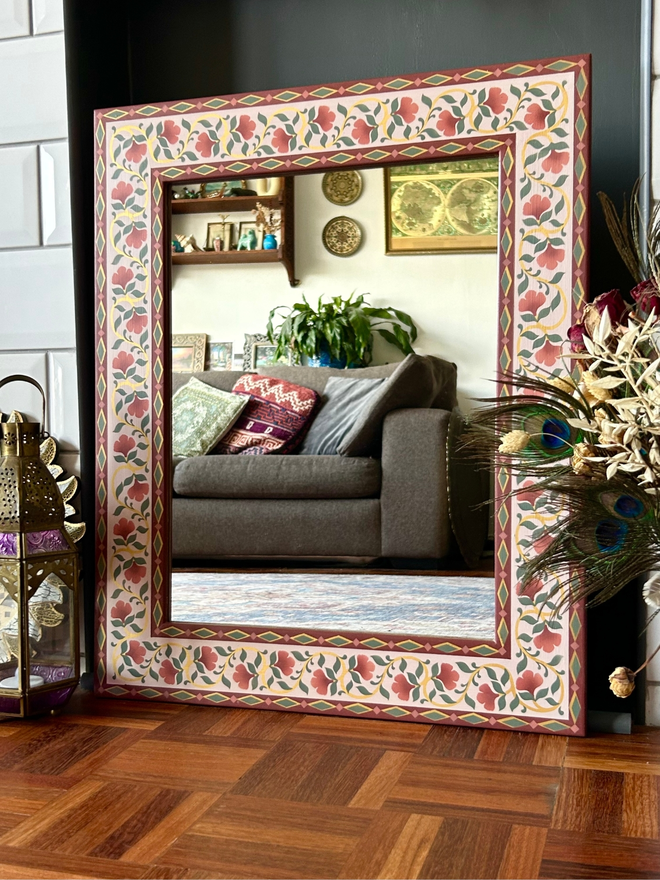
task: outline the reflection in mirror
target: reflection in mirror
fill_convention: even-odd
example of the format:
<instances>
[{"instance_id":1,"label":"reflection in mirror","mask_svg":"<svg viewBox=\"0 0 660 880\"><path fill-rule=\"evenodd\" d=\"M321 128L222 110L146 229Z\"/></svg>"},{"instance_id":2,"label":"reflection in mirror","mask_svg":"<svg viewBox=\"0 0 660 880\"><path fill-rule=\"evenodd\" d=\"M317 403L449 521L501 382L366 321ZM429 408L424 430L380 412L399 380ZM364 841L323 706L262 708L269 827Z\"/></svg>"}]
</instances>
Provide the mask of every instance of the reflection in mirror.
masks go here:
<instances>
[{"instance_id":1,"label":"reflection in mirror","mask_svg":"<svg viewBox=\"0 0 660 880\"><path fill-rule=\"evenodd\" d=\"M278 633L310 631L443 636L481 641L496 637L492 542L487 539L487 507L474 508L490 494L482 475L457 467L448 486L447 441L454 406L469 412L476 398L494 395L498 313L498 156L345 172L334 181L322 173L171 188L171 328L177 344L173 356L172 620L221 624L226 629L274 628ZM282 325L292 309L354 294L364 294L366 308L398 310L369 317L375 329L361 361L349 347L348 364L309 333L309 316ZM205 370L192 366L200 345L205 347ZM269 315L277 306L274 338L267 338ZM410 338L415 355L405 355Z\"/></svg>"}]
</instances>

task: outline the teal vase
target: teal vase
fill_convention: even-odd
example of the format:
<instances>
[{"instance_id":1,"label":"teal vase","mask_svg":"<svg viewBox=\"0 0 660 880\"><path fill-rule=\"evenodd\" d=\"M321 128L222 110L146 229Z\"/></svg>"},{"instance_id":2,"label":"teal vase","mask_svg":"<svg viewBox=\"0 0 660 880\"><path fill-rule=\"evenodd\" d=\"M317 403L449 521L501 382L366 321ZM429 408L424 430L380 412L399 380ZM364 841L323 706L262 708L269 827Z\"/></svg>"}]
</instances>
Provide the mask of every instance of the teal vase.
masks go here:
<instances>
[{"instance_id":1,"label":"teal vase","mask_svg":"<svg viewBox=\"0 0 660 880\"><path fill-rule=\"evenodd\" d=\"M277 249L277 242L275 236L272 234L265 234L263 240L263 250L273 250Z\"/></svg>"}]
</instances>

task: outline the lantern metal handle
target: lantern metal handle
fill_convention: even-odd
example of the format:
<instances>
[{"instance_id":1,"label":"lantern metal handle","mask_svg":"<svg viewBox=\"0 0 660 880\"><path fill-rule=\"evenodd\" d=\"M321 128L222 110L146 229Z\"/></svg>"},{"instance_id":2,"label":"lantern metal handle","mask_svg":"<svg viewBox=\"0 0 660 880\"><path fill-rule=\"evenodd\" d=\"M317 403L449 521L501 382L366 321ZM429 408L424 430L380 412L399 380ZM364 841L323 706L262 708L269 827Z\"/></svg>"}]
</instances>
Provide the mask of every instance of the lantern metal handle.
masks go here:
<instances>
[{"instance_id":1,"label":"lantern metal handle","mask_svg":"<svg viewBox=\"0 0 660 880\"><path fill-rule=\"evenodd\" d=\"M48 436L46 430L46 396L42 387L34 378L20 374L15 374L0 380L0 389L11 382L18 381L22 381L31 384L37 388L41 394L43 403L42 414L42 420L41 424L43 436Z\"/></svg>"}]
</instances>

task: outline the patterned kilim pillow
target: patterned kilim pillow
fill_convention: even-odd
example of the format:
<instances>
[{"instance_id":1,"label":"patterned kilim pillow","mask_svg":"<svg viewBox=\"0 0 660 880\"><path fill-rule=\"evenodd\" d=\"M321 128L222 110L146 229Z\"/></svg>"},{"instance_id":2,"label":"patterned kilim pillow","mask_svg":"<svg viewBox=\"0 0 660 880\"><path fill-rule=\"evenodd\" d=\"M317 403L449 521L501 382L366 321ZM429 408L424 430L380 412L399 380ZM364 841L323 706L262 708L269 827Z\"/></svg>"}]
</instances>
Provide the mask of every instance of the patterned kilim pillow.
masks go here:
<instances>
[{"instance_id":1,"label":"patterned kilim pillow","mask_svg":"<svg viewBox=\"0 0 660 880\"><path fill-rule=\"evenodd\" d=\"M296 446L310 422L319 398L315 391L283 380L254 374L246 374L240 378L233 388L233 393L250 395L249 402L232 428L221 440L213 451L217 453L253 455L262 454L286 454Z\"/></svg>"},{"instance_id":2,"label":"patterned kilim pillow","mask_svg":"<svg viewBox=\"0 0 660 880\"><path fill-rule=\"evenodd\" d=\"M172 400L172 455L180 457L204 456L232 426L247 404L244 396L226 392L208 385L191 376L191 380L174 394Z\"/></svg>"}]
</instances>

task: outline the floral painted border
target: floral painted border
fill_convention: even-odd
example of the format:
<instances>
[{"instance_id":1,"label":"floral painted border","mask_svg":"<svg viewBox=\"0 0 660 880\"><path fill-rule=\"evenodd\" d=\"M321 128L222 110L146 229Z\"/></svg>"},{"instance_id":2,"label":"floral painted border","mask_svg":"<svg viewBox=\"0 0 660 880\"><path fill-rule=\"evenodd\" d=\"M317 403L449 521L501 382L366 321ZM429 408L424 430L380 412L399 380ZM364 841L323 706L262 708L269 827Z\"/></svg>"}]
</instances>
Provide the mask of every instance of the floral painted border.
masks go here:
<instances>
[{"instance_id":1,"label":"floral painted border","mask_svg":"<svg viewBox=\"0 0 660 880\"><path fill-rule=\"evenodd\" d=\"M532 595L519 596L517 571L524 553L535 552L545 514L541 500L524 497L499 506L497 541L498 642L481 645L399 639L397 643L341 633L259 633L172 624L167 620L169 459L165 447L165 355L164 274L169 252L163 237L166 184L175 180L338 167L362 167L387 162L500 150L502 175L499 350L501 368L560 371L559 344L584 293L589 114L589 58L573 58L295 90L98 111L96 115L97 165L97 692L114 696L224 704L579 734L584 733L584 621L581 607L557 617L545 601L548 584L539 582ZM508 476L498 474L499 492L508 491Z\"/></svg>"}]
</instances>

